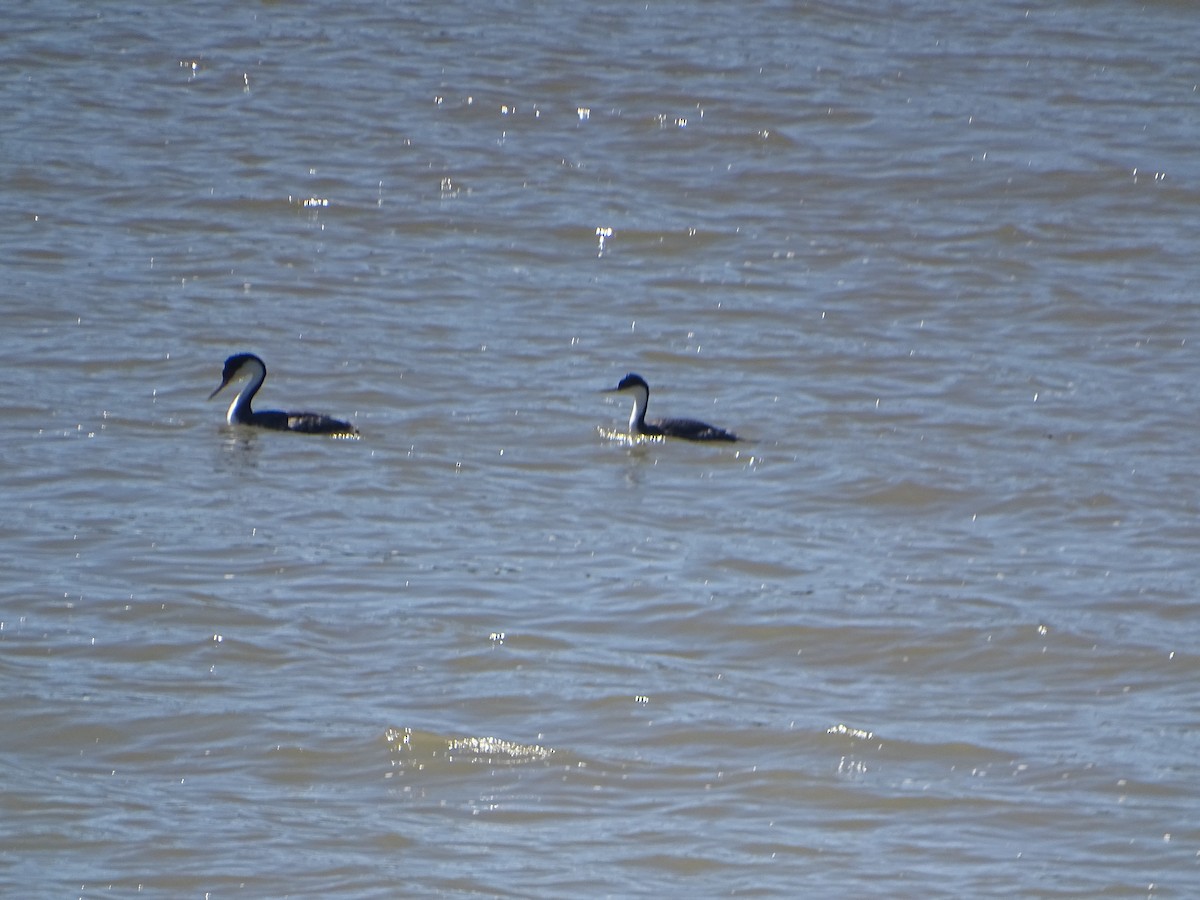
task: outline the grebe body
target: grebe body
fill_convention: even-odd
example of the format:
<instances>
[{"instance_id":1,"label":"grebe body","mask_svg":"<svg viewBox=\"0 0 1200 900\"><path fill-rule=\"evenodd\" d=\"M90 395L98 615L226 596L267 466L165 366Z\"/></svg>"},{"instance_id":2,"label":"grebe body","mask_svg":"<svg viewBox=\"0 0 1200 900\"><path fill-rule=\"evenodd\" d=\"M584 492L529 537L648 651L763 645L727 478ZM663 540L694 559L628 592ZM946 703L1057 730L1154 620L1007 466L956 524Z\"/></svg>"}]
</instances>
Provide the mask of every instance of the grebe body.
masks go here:
<instances>
[{"instance_id":1,"label":"grebe body","mask_svg":"<svg viewBox=\"0 0 1200 900\"><path fill-rule=\"evenodd\" d=\"M650 387L642 377L634 373L628 373L618 385L606 393L627 393L633 395L634 405L629 421L630 437L637 435L651 437L672 437L694 441L715 441L734 442L738 440L737 436L733 433L701 421L691 419L671 418L647 421L646 416Z\"/></svg>"},{"instance_id":2,"label":"grebe body","mask_svg":"<svg viewBox=\"0 0 1200 900\"><path fill-rule=\"evenodd\" d=\"M321 414L308 412L254 411L251 404L254 397L264 382L266 375L266 367L262 360L254 354L240 353L229 357L225 362L221 384L210 395L210 400L232 382L245 378L245 382L234 397L227 411L226 420L229 425L244 425L272 430L345 437L357 437L359 433L353 424Z\"/></svg>"}]
</instances>

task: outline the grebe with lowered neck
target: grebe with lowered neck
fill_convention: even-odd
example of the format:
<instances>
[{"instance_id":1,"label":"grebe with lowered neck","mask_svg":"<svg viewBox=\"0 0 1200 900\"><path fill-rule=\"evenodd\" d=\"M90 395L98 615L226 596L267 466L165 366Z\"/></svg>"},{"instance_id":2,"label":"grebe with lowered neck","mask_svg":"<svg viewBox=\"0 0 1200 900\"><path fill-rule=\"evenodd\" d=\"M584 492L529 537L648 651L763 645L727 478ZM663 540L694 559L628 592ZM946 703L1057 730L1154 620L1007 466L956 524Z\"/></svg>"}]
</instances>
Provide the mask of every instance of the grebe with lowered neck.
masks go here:
<instances>
[{"instance_id":1,"label":"grebe with lowered neck","mask_svg":"<svg viewBox=\"0 0 1200 900\"><path fill-rule=\"evenodd\" d=\"M229 425L245 425L273 430L325 435L347 438L359 436L359 432L352 424L321 414L308 412L254 411L251 406L252 400L264 382L266 375L266 367L262 360L254 354L240 353L229 357L225 362L221 384L209 396L210 400L230 383L242 379L247 381L238 391L228 408L226 419Z\"/></svg>"},{"instance_id":2,"label":"grebe with lowered neck","mask_svg":"<svg viewBox=\"0 0 1200 900\"><path fill-rule=\"evenodd\" d=\"M634 373L628 373L618 385L606 393L630 393L634 399L634 405L629 422L630 436L663 437L673 437L695 441L717 441L734 442L739 439L733 433L697 420L672 418L656 420L646 420L646 411L649 395L649 386L642 377Z\"/></svg>"}]
</instances>

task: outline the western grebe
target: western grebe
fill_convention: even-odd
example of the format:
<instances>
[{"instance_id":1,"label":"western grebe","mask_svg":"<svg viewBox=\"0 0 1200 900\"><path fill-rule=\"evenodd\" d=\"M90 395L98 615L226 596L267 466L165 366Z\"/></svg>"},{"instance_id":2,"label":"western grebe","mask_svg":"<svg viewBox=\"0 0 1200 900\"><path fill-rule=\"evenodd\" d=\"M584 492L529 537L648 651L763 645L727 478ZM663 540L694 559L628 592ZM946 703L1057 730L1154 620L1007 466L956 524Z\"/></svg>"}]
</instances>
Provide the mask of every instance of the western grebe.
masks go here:
<instances>
[{"instance_id":1,"label":"western grebe","mask_svg":"<svg viewBox=\"0 0 1200 900\"><path fill-rule=\"evenodd\" d=\"M695 441L738 441L737 436L730 432L697 420L673 418L649 421L645 419L650 387L642 377L634 373L628 373L617 386L605 393L629 393L633 395L634 405L629 422L630 435L674 437Z\"/></svg>"},{"instance_id":2,"label":"western grebe","mask_svg":"<svg viewBox=\"0 0 1200 900\"><path fill-rule=\"evenodd\" d=\"M246 383L240 389L229 406L226 418L229 425L245 425L275 430L346 437L357 437L359 432L352 424L324 415L310 412L254 411L251 406L253 398L264 382L266 375L266 367L262 360L254 354L240 353L229 357L225 362L221 384L210 395L210 400L234 380L246 379Z\"/></svg>"}]
</instances>

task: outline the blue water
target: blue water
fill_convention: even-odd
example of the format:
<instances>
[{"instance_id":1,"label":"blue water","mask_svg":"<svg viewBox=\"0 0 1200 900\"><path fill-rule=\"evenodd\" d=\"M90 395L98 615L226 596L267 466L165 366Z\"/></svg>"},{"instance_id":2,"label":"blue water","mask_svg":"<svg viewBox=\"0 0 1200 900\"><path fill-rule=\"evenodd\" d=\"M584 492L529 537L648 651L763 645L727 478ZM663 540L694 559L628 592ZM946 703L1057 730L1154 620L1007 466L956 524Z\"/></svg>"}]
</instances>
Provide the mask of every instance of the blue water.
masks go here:
<instances>
[{"instance_id":1,"label":"blue water","mask_svg":"<svg viewBox=\"0 0 1200 900\"><path fill-rule=\"evenodd\" d=\"M5 576L0 596L0 893L15 896L846 896L1188 897L1199 880L1196 436L1199 26L1186 3L945 6L912 0L878 4L226 4L208 7L30 2L8 13L0 48L0 180L4 326L0 330ZM228 354L258 352L271 370L259 405L353 418L364 437L354 442L228 429L212 392ZM630 403L601 394L632 370L652 384L651 415L700 417L749 438L734 446L620 442Z\"/></svg>"}]
</instances>

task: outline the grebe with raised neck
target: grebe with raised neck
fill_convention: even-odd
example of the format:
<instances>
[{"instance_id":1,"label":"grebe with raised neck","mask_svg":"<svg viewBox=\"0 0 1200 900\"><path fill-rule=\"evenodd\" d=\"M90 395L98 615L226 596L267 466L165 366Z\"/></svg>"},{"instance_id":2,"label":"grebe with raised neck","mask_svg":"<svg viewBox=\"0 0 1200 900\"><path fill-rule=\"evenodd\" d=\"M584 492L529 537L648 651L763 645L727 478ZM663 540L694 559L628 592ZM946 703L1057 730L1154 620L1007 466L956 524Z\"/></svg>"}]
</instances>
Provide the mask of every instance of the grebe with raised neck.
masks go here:
<instances>
[{"instance_id":1,"label":"grebe with raised neck","mask_svg":"<svg viewBox=\"0 0 1200 900\"><path fill-rule=\"evenodd\" d=\"M630 436L663 437L674 437L694 441L719 441L732 442L740 440L733 433L698 420L674 418L651 420L645 419L650 387L642 377L634 373L628 373L617 386L605 393L628 393L633 395L634 405L629 422Z\"/></svg>"},{"instance_id":2,"label":"grebe with raised neck","mask_svg":"<svg viewBox=\"0 0 1200 900\"><path fill-rule=\"evenodd\" d=\"M248 353L231 355L225 362L220 385L209 396L210 400L232 382L242 379L247 380L234 397L227 411L226 420L229 425L245 425L273 430L326 435L337 437L358 437L359 433L354 425L322 414L308 412L254 411L251 406L252 400L263 384L266 376L266 366L258 356Z\"/></svg>"}]
</instances>

